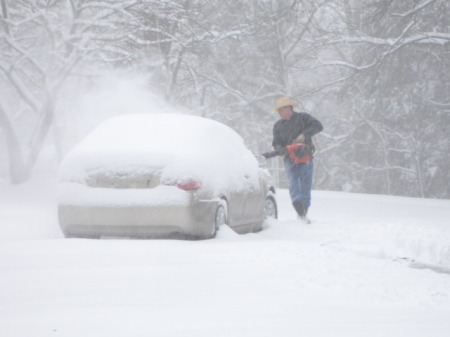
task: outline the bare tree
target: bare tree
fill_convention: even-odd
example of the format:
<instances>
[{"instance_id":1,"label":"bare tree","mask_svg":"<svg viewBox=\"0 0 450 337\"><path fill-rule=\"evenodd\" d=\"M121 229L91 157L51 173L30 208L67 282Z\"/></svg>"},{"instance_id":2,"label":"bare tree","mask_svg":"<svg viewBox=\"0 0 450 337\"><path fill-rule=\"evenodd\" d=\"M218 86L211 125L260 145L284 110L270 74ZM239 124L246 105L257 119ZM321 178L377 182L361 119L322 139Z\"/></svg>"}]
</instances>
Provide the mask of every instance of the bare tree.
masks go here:
<instances>
[{"instance_id":1,"label":"bare tree","mask_svg":"<svg viewBox=\"0 0 450 337\"><path fill-rule=\"evenodd\" d=\"M7 94L0 97L0 124L5 132L9 157L9 171L11 183L19 183L27 180L47 135L55 114L55 103L58 98L58 90L75 69L81 65L100 60L104 62L127 62L133 57L126 49L127 37L133 27L125 23L128 9L135 5L135 1L120 1L100 2L76 0L60 1L13 1L1 0L2 10L0 44L0 73L2 91ZM109 44L114 40L114 45Z\"/></svg>"},{"instance_id":2,"label":"bare tree","mask_svg":"<svg viewBox=\"0 0 450 337\"><path fill-rule=\"evenodd\" d=\"M298 0L211 0L125 0L70 0L50 1L0 0L2 13L0 20L0 86L4 94L0 98L0 121L8 151L11 180L17 182L26 180L55 115L60 89L68 78L100 65L149 73L152 86L158 88L170 101L187 106L197 113L226 123L239 132L256 153L270 148L272 126L277 116L271 110L273 99L280 95L289 95L300 101L303 109L314 114L325 123L325 131L317 137L318 147L316 188L439 197L450 196L448 184L450 160L445 154L449 145L448 133L450 100L448 75L450 68L449 6L445 0L414 0L407 2L380 0L355 1L351 0L316 1Z\"/></svg>"},{"instance_id":3,"label":"bare tree","mask_svg":"<svg viewBox=\"0 0 450 337\"><path fill-rule=\"evenodd\" d=\"M446 1L427 0L404 3L388 1L369 1L363 2L343 1L347 32L326 42L351 51L339 57L321 59L323 66L344 68L348 75L335 100L347 109L345 120L351 119L343 147L338 147L338 154L330 153L326 160L328 166L337 165L339 172L348 178L328 179L323 183L329 185L334 179L337 189L344 179L351 190L364 192L436 197L448 197L448 190L443 186L437 189L435 181L447 181L449 172L436 162L443 162L448 141L446 128L449 97L449 84L444 78L450 69L448 54L450 50L448 16L450 8ZM332 129L339 130L336 122Z\"/></svg>"}]
</instances>

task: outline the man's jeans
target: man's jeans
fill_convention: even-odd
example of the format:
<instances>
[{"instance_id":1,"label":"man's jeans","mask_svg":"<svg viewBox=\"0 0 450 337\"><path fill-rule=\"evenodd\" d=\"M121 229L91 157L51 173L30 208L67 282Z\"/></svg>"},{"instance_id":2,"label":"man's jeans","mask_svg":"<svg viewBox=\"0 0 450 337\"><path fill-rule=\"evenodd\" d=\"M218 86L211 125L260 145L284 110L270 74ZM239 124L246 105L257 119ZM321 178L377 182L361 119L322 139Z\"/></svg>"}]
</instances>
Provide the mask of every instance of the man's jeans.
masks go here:
<instances>
[{"instance_id":1,"label":"man's jeans","mask_svg":"<svg viewBox=\"0 0 450 337\"><path fill-rule=\"evenodd\" d=\"M285 169L289 183L289 191L292 203L298 202L302 202L303 206L307 209L310 207L311 201L311 194L313 171L314 164L312 158L308 164L294 164L289 158L285 157L284 159Z\"/></svg>"}]
</instances>

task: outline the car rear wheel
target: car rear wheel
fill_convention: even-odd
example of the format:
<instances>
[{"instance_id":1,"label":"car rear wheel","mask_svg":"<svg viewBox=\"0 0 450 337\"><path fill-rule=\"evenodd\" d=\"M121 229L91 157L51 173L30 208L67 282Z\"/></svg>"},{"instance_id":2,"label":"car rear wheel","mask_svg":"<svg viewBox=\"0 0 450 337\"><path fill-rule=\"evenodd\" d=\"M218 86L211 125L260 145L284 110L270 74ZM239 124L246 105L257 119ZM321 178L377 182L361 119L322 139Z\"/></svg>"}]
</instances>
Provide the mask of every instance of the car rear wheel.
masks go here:
<instances>
[{"instance_id":1,"label":"car rear wheel","mask_svg":"<svg viewBox=\"0 0 450 337\"><path fill-rule=\"evenodd\" d=\"M217 209L216 207L214 226L212 233L212 237L215 237L218 230L219 230L220 226L227 224L227 217L228 219L227 210L227 205L225 200L221 200L218 204Z\"/></svg>"},{"instance_id":2,"label":"car rear wheel","mask_svg":"<svg viewBox=\"0 0 450 337\"><path fill-rule=\"evenodd\" d=\"M264 219L277 219L277 205L275 199L271 196L267 196L265 201L264 208Z\"/></svg>"}]
</instances>

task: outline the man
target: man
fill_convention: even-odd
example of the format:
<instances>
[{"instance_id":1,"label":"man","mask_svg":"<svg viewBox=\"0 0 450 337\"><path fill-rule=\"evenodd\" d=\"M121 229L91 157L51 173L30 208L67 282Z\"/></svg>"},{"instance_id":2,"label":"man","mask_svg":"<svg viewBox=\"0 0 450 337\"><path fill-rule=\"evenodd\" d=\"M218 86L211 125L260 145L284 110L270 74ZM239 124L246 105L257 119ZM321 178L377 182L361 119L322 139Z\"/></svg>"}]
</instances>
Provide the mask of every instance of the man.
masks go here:
<instances>
[{"instance_id":1,"label":"man","mask_svg":"<svg viewBox=\"0 0 450 337\"><path fill-rule=\"evenodd\" d=\"M312 142L312 136L322 131L323 127L322 123L312 116L304 112L295 112L292 107L299 106L297 102L287 97L281 97L276 100L274 110L278 112L280 118L275 124L273 128L273 146L279 153L284 155L284 161L286 174L289 182L289 192L292 203L299 217L306 223L311 223L307 217L307 213L311 203L311 194L313 171L314 166L312 156L314 152L314 146ZM286 150L286 146L295 143L301 143L306 145L302 148L307 150L312 157L308 162L297 164L292 161Z\"/></svg>"}]
</instances>

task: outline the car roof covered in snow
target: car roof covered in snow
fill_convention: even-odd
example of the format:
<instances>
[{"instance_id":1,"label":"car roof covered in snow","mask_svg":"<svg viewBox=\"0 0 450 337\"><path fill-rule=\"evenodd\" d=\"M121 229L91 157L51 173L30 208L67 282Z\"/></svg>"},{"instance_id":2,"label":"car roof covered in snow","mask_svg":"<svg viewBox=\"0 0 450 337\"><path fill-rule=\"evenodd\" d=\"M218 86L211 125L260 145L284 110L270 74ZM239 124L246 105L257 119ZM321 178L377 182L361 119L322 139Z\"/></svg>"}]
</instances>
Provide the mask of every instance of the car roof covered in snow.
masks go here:
<instances>
[{"instance_id":1,"label":"car roof covered in snow","mask_svg":"<svg viewBox=\"0 0 450 337\"><path fill-rule=\"evenodd\" d=\"M185 114L160 113L162 114L147 114L121 115L105 121L84 138L66 157L61 166L61 179L65 181L81 181L91 171L105 170L110 171L140 171L148 169L161 168L162 176L167 179L185 177L192 179L199 179L210 184L231 184L238 185L243 183L242 176L256 184L258 165L254 156L245 146L242 138L233 130L227 126L211 119Z\"/></svg>"}]
</instances>

